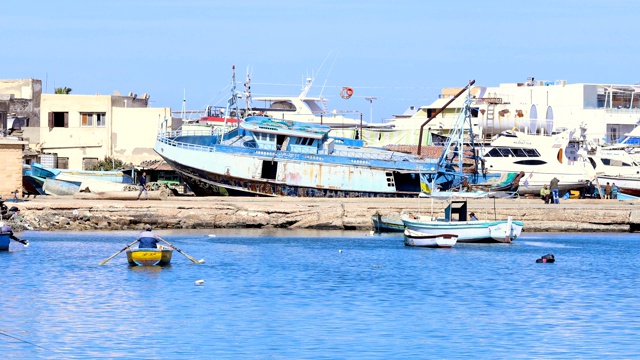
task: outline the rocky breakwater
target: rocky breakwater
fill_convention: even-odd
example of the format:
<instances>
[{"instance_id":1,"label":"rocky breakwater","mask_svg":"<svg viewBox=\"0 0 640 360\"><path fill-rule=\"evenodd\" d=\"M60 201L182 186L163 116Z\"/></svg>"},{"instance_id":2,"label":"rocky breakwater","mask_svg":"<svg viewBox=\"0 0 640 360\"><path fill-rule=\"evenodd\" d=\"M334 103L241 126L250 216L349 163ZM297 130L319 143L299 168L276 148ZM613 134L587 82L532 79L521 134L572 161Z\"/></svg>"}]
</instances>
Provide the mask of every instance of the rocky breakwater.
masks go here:
<instances>
[{"instance_id":1,"label":"rocky breakwater","mask_svg":"<svg viewBox=\"0 0 640 360\"><path fill-rule=\"evenodd\" d=\"M426 199L335 199L220 197L194 198L170 197L163 201L110 200L37 197L38 198L14 204L22 210L18 219L9 221L15 230L68 230L72 231L93 230L139 230L147 223L158 229L269 228L358 230L368 231L372 229L371 216L378 213L383 215L404 212L431 214L439 216L445 202ZM558 205L547 205L536 199L485 199L469 201L468 211L474 211L481 219L505 219L508 215L525 222L524 232L632 232L640 229L640 202L609 200L566 200Z\"/></svg>"}]
</instances>

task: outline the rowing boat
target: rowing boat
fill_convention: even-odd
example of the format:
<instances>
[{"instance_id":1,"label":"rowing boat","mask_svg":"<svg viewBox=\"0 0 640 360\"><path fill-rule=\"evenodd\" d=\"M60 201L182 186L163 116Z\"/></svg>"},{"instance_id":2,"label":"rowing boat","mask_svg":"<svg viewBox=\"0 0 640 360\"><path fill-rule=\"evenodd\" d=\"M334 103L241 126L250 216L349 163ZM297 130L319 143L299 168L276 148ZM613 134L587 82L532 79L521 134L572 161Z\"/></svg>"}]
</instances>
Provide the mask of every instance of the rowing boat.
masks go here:
<instances>
[{"instance_id":1,"label":"rowing boat","mask_svg":"<svg viewBox=\"0 0 640 360\"><path fill-rule=\"evenodd\" d=\"M127 259L130 266L164 266L170 264L173 250L167 247L161 246L157 248L140 248L130 249L126 251Z\"/></svg>"}]
</instances>

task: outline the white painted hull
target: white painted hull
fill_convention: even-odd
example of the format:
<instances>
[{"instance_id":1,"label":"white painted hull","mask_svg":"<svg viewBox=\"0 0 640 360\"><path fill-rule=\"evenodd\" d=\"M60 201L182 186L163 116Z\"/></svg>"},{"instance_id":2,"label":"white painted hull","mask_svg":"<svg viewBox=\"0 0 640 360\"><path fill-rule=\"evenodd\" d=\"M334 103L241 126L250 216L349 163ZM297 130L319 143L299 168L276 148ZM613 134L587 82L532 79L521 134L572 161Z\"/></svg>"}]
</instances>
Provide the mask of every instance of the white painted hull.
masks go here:
<instances>
[{"instance_id":1,"label":"white painted hull","mask_svg":"<svg viewBox=\"0 0 640 360\"><path fill-rule=\"evenodd\" d=\"M68 174L62 172L55 178L58 180L70 181L77 182L81 183L79 190L84 190L88 188L92 192L104 192L123 191L127 184L108 181L97 179L89 178L81 176L76 175Z\"/></svg>"},{"instance_id":2,"label":"white painted hull","mask_svg":"<svg viewBox=\"0 0 640 360\"><path fill-rule=\"evenodd\" d=\"M510 216L508 220L494 221L488 221L484 220L472 221L445 221L433 220L429 217L418 217L413 219L406 215L403 215L402 220L406 228L413 231L417 231L426 235L453 234L458 236L458 242L462 243L485 242L512 242L520 236L524 223L521 221L513 221Z\"/></svg>"},{"instance_id":3,"label":"white painted hull","mask_svg":"<svg viewBox=\"0 0 640 360\"><path fill-rule=\"evenodd\" d=\"M443 234L431 235L409 229L405 229L404 234L404 244L407 246L421 247L436 248L450 248L454 246L457 242L458 237L453 234Z\"/></svg>"}]
</instances>

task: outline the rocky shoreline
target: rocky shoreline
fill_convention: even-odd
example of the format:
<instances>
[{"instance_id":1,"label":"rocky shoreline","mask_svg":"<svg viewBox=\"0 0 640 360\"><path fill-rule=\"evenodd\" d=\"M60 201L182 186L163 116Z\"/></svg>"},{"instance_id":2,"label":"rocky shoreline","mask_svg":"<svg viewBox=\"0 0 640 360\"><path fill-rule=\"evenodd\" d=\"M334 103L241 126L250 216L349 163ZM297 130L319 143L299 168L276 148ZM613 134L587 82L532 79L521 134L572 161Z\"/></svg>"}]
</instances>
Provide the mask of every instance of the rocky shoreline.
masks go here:
<instances>
[{"instance_id":1,"label":"rocky shoreline","mask_svg":"<svg viewBox=\"0 0 640 360\"><path fill-rule=\"evenodd\" d=\"M158 229L270 228L346 230L372 230L371 217L377 213L384 215L403 212L430 214L433 202L429 199L403 199L367 198L339 199L220 197L169 197L165 200L152 200L146 201L124 200L77 199L62 197L38 197L15 203L6 202L9 207L16 206L21 209L19 219L7 221L16 231L27 230L53 231L57 230L76 231L99 230L140 230L147 223ZM640 203L633 201L578 199L563 200L560 205L544 204L540 199L486 199L469 201L469 211L474 211L480 218L503 219L510 215L525 222L524 232L634 232L640 230ZM434 214L440 215L444 202L433 201Z\"/></svg>"}]
</instances>

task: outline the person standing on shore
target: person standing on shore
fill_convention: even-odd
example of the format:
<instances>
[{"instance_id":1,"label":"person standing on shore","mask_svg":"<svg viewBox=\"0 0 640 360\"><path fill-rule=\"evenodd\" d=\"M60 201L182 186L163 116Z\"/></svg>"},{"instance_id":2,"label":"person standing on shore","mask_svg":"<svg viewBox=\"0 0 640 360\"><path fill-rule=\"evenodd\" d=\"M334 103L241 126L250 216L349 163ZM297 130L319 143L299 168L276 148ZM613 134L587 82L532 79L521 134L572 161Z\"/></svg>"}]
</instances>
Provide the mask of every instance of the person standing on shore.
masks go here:
<instances>
[{"instance_id":1,"label":"person standing on shore","mask_svg":"<svg viewBox=\"0 0 640 360\"><path fill-rule=\"evenodd\" d=\"M146 185L147 181L146 176L146 172L143 172L139 179L139 193L137 197L137 200L140 200L140 197L144 191L144 193L147 201L148 199L148 193L146 189Z\"/></svg>"},{"instance_id":2,"label":"person standing on shore","mask_svg":"<svg viewBox=\"0 0 640 360\"><path fill-rule=\"evenodd\" d=\"M558 177L554 177L550 182L550 186L553 200L554 205L555 204L559 204L559 187L558 189L559 179L556 178Z\"/></svg>"},{"instance_id":3,"label":"person standing on shore","mask_svg":"<svg viewBox=\"0 0 640 360\"><path fill-rule=\"evenodd\" d=\"M611 199L617 199L617 196L619 192L619 188L614 184L616 183L612 183L611 192Z\"/></svg>"},{"instance_id":4,"label":"person standing on shore","mask_svg":"<svg viewBox=\"0 0 640 360\"><path fill-rule=\"evenodd\" d=\"M609 182L607 182L604 188L604 193L605 191L604 198L607 199L611 199L611 196L612 188Z\"/></svg>"}]
</instances>

